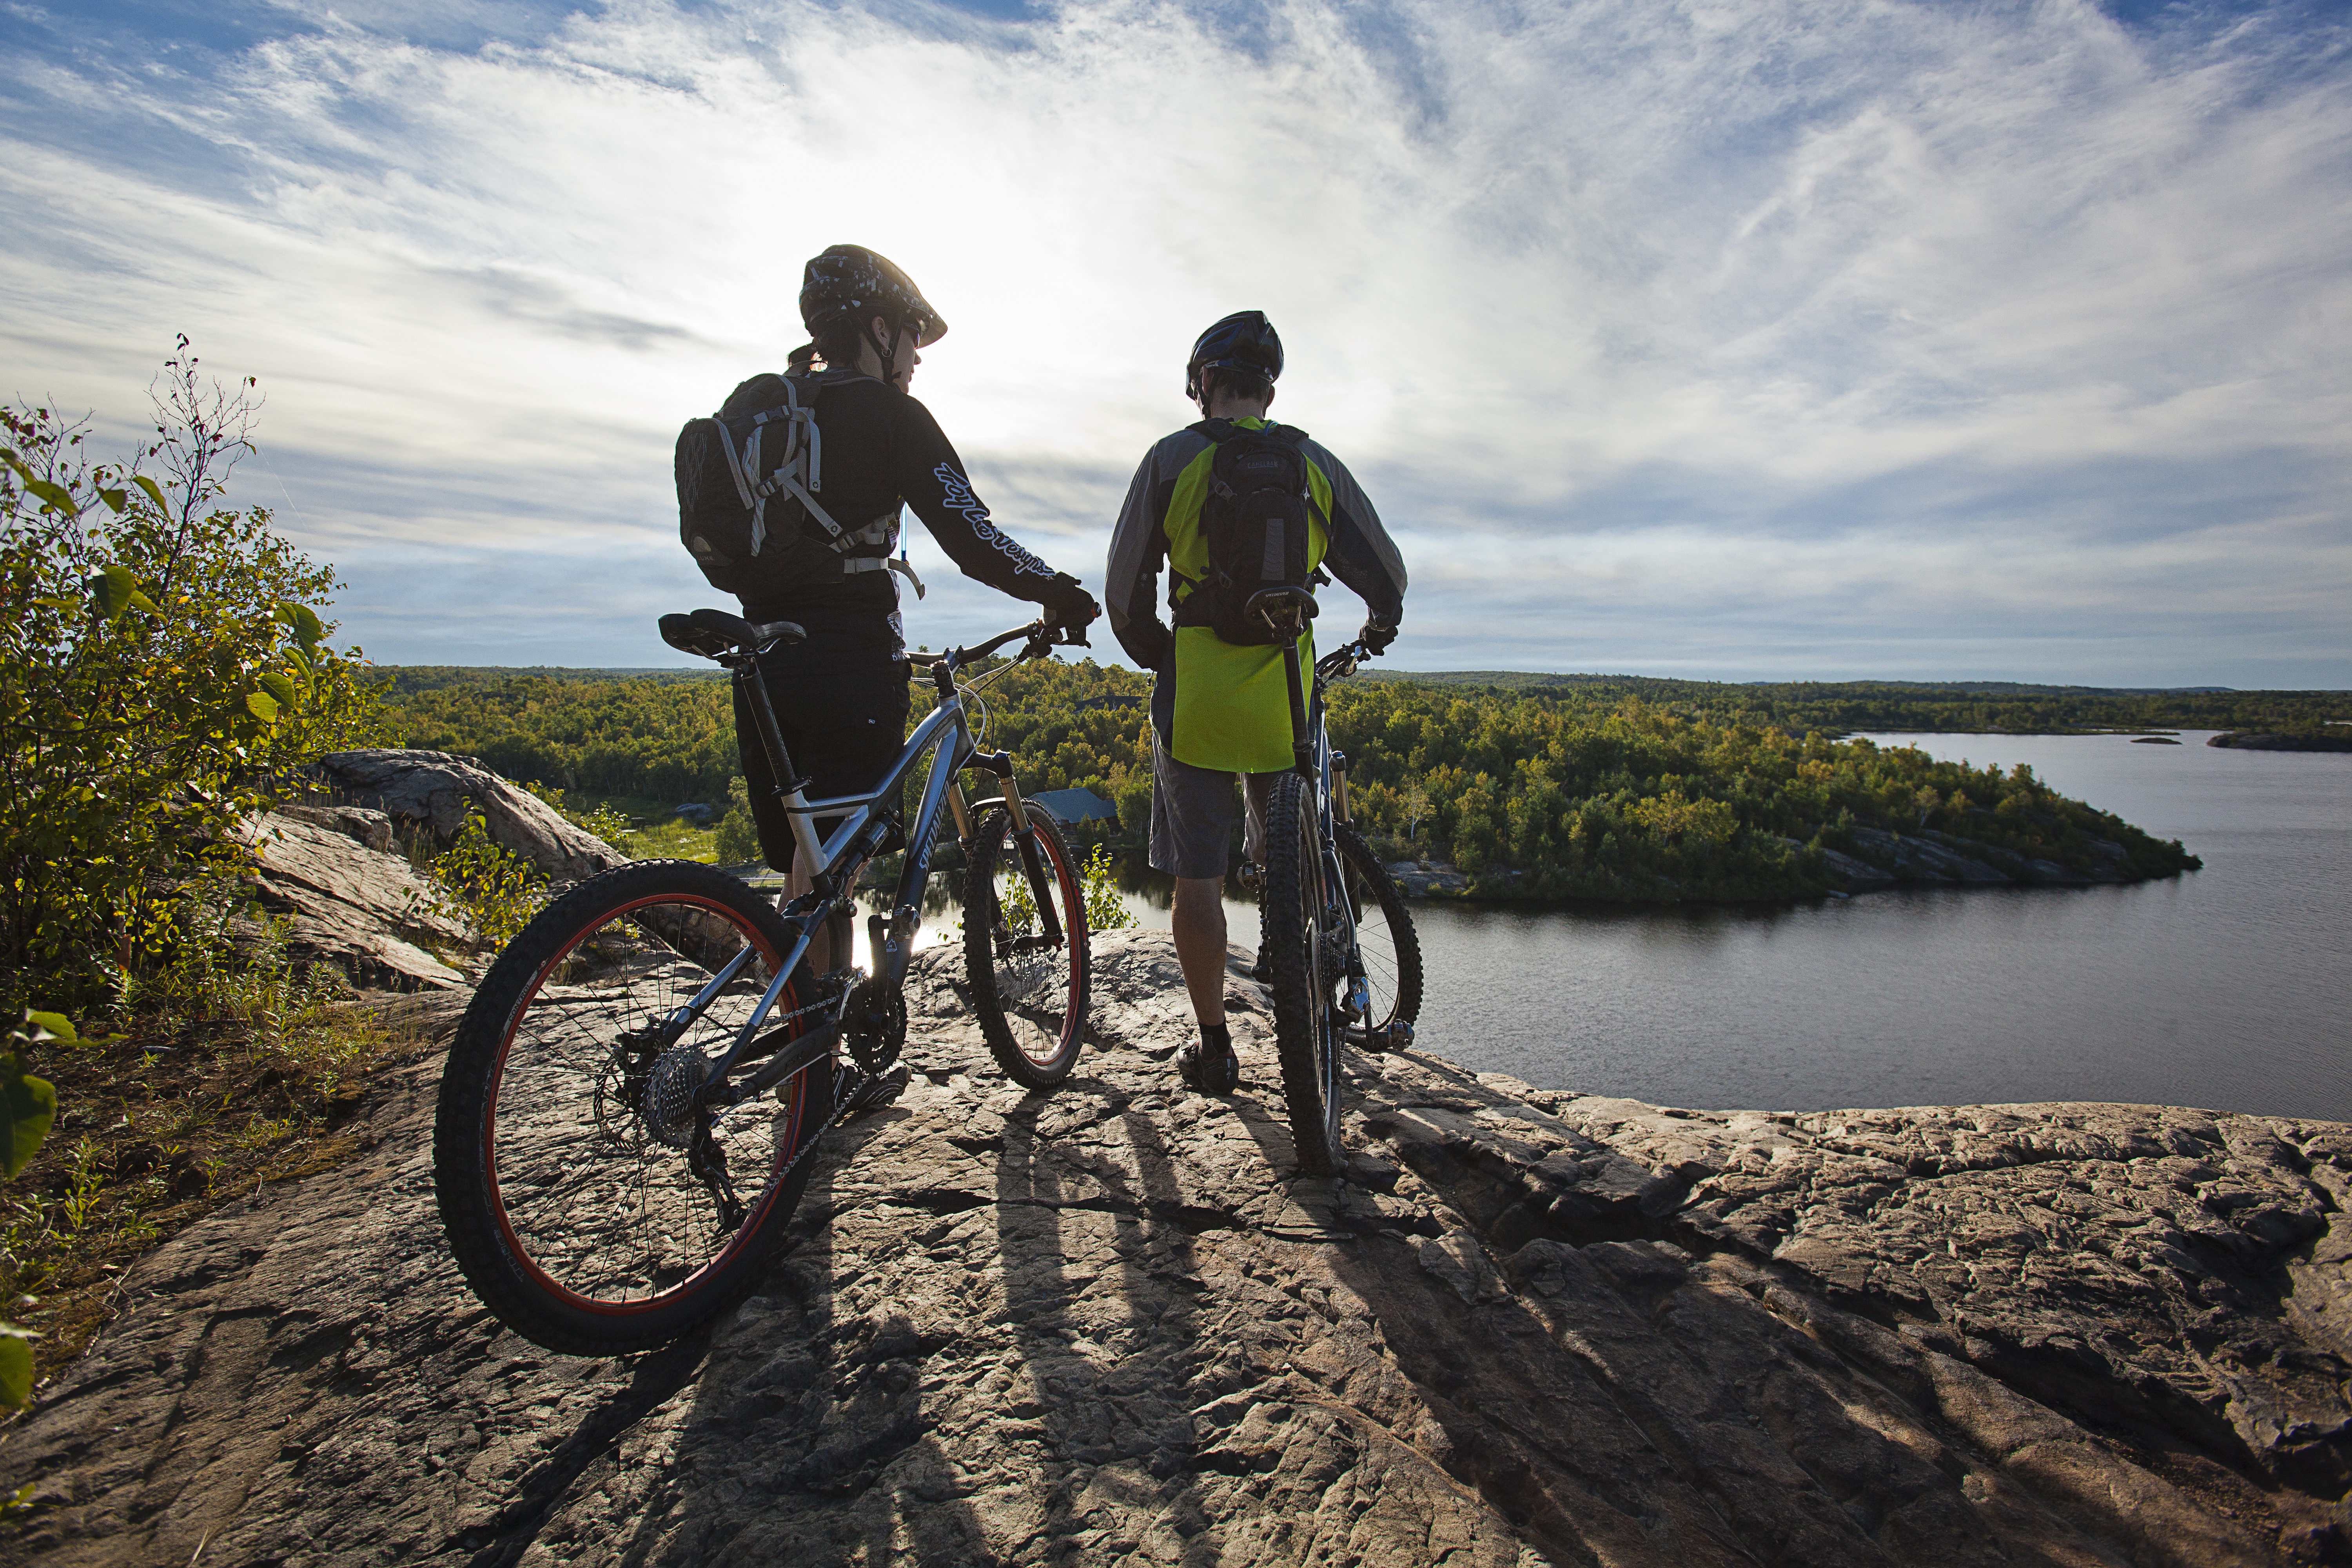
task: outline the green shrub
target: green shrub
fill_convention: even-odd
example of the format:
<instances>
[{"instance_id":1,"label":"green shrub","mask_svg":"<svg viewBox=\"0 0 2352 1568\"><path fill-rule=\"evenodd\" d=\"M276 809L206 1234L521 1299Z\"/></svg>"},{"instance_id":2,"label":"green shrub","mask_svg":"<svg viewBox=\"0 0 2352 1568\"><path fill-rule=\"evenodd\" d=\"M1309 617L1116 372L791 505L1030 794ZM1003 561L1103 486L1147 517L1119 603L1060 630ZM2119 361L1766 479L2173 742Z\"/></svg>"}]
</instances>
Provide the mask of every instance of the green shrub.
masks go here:
<instances>
[{"instance_id":1,"label":"green shrub","mask_svg":"<svg viewBox=\"0 0 2352 1568\"><path fill-rule=\"evenodd\" d=\"M535 781L524 780L521 787L549 805L571 824L593 835L609 845L617 847L631 826L627 816L609 804L601 804L583 810L566 805L566 790Z\"/></svg>"},{"instance_id":2,"label":"green shrub","mask_svg":"<svg viewBox=\"0 0 2352 1568\"><path fill-rule=\"evenodd\" d=\"M546 878L530 861L495 843L484 816L470 815L449 847L428 863L427 875L451 905L462 913L491 945L500 947L511 941L548 901Z\"/></svg>"},{"instance_id":3,"label":"green shrub","mask_svg":"<svg viewBox=\"0 0 2352 1568\"><path fill-rule=\"evenodd\" d=\"M192 903L181 892L244 861L238 826L320 752L374 742L385 732L379 700L360 676L358 649L333 652L320 614L337 580L272 531L268 511L217 506L228 471L247 447L255 405L200 382L184 341L157 396L159 438L126 463L93 463L82 453L87 430L45 408L0 407L0 1005L20 1005L35 991L77 1008L101 1001L127 970L167 953Z\"/></svg>"},{"instance_id":4,"label":"green shrub","mask_svg":"<svg viewBox=\"0 0 2352 1568\"><path fill-rule=\"evenodd\" d=\"M1082 863L1087 921L1091 932L1131 928L1140 923L1139 919L1123 900L1116 881L1113 858L1108 844L1097 843Z\"/></svg>"},{"instance_id":5,"label":"green shrub","mask_svg":"<svg viewBox=\"0 0 2352 1568\"><path fill-rule=\"evenodd\" d=\"M756 825L751 812L746 782L740 775L728 782L728 809L715 827L716 861L725 866L760 860L762 855Z\"/></svg>"}]
</instances>

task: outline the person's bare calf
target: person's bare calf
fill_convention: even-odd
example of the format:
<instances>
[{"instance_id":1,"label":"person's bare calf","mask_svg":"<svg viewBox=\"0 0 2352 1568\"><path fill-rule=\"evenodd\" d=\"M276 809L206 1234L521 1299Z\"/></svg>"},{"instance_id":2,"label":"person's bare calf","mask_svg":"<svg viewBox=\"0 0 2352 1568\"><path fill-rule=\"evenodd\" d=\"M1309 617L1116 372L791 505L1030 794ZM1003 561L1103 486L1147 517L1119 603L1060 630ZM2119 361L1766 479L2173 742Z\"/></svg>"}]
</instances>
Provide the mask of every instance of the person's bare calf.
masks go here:
<instances>
[{"instance_id":1,"label":"person's bare calf","mask_svg":"<svg viewBox=\"0 0 2352 1568\"><path fill-rule=\"evenodd\" d=\"M1222 898L1222 879L1178 879L1175 883L1171 911L1172 933L1201 1038L1180 1052L1179 1069L1187 1083L1205 1092L1223 1093L1238 1086L1238 1062L1232 1049L1223 1007L1223 987L1227 961L1227 930Z\"/></svg>"},{"instance_id":2,"label":"person's bare calf","mask_svg":"<svg viewBox=\"0 0 2352 1568\"><path fill-rule=\"evenodd\" d=\"M1221 1025L1224 1022L1223 981L1227 960L1227 927L1222 901L1222 879L1176 879L1171 912L1172 934L1196 1020L1202 1025Z\"/></svg>"}]
</instances>

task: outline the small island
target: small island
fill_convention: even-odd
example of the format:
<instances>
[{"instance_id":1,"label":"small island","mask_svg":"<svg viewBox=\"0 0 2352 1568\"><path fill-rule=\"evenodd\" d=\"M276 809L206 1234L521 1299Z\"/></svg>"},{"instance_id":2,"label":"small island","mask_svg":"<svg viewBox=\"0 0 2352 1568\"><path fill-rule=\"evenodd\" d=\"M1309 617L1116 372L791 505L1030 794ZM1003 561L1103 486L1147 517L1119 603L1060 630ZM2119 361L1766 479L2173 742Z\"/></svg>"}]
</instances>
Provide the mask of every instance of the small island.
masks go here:
<instances>
[{"instance_id":1,"label":"small island","mask_svg":"<svg viewBox=\"0 0 2352 1568\"><path fill-rule=\"evenodd\" d=\"M2226 732L2210 737L2206 743L2212 747L2249 750L2315 752L2352 752L2352 731L2338 731L2333 733L2316 729L2288 732Z\"/></svg>"}]
</instances>

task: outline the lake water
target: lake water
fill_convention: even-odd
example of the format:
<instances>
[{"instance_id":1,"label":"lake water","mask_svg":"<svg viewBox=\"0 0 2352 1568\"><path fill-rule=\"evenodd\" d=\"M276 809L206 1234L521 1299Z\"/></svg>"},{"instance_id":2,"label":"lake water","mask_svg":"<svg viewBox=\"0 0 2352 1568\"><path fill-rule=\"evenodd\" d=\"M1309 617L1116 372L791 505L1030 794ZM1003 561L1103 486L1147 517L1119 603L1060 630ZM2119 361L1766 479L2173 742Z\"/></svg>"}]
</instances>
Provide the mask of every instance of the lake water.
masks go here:
<instances>
[{"instance_id":1,"label":"lake water","mask_svg":"<svg viewBox=\"0 0 2352 1568\"><path fill-rule=\"evenodd\" d=\"M2205 868L2178 879L2122 888L1900 891L1770 910L1535 910L1413 903L1428 974L1418 1043L1471 1068L1509 1072L1539 1086L1692 1107L1785 1110L2061 1100L2162 1103L2352 1121L2352 1033L2346 983L2352 967L2352 756L2210 749L2203 732L2182 732L2180 746L2135 743L2123 736L1873 735L1978 765L2027 763L2046 784L2200 854ZM1255 908L1228 905L1235 942L1255 942ZM1166 910L1130 895L1146 923L1165 927Z\"/></svg>"}]
</instances>

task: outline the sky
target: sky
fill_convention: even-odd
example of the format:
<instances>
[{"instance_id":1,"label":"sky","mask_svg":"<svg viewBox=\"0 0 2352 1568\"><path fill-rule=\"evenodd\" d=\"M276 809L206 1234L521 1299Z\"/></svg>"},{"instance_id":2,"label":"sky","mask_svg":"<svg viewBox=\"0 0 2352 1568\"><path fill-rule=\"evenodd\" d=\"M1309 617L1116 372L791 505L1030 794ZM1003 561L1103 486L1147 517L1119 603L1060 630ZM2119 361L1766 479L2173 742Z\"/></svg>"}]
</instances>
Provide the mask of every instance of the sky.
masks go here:
<instances>
[{"instance_id":1,"label":"sky","mask_svg":"<svg viewBox=\"0 0 2352 1568\"><path fill-rule=\"evenodd\" d=\"M828 243L865 243L906 267L951 324L914 380L1006 531L1095 586L1133 468L1154 439L1198 416L1181 395L1190 341L1229 310L1265 309L1289 353L1275 409L1349 465L1396 539L1412 575L1393 667L1628 672L1729 679L1980 679L2136 686L2352 687L2352 12L2336 5L1851 0L1266 0L537 5L532 0L0 4L0 396L95 411L100 436L126 447L144 422L147 384L180 331L223 377L257 375L268 405L233 492L342 574L339 634L383 663L667 665L656 616L720 600L678 546L668 451L679 426L797 344L800 265ZM1021 607L957 576L918 528L911 553L933 592L908 608L910 639L936 647L1016 624Z\"/></svg>"}]
</instances>

